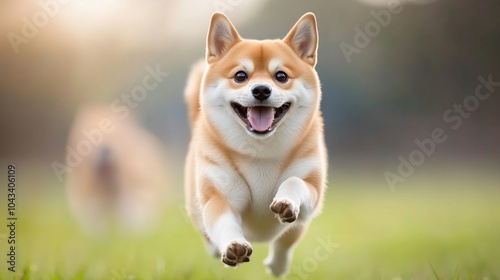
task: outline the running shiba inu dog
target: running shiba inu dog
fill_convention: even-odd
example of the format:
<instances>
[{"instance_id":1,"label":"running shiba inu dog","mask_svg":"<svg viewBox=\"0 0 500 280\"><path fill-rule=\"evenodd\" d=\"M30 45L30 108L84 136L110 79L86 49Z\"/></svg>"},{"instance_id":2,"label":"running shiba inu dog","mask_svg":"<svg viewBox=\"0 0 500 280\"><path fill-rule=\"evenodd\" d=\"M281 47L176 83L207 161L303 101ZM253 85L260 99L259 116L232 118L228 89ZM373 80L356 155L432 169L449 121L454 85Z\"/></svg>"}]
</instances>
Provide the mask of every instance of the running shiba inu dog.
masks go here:
<instances>
[{"instance_id":1,"label":"running shiba inu dog","mask_svg":"<svg viewBox=\"0 0 500 280\"><path fill-rule=\"evenodd\" d=\"M319 79L314 68L317 60L318 35L315 16L310 12L302 16L283 40L250 40L241 38L227 17L220 13L215 13L211 20L207 40L206 60L195 65L189 77L185 93L192 130L192 136L186 166L186 201L188 213L196 226L204 235L208 249L230 267L250 260L252 247L249 241L262 242L271 242L270 251L265 263L272 275L279 276L288 273L293 249L313 218L320 211L326 186L327 156L324 142L323 121L320 109L321 92Z\"/></svg>"}]
</instances>

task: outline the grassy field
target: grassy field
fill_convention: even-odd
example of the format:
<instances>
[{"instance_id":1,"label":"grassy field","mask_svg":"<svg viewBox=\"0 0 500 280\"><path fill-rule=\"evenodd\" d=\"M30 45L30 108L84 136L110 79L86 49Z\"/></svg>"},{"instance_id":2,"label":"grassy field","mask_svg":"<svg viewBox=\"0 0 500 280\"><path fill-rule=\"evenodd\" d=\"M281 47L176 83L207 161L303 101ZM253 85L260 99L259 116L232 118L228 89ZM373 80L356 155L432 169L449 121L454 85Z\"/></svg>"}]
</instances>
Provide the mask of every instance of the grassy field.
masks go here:
<instances>
[{"instance_id":1,"label":"grassy field","mask_svg":"<svg viewBox=\"0 0 500 280\"><path fill-rule=\"evenodd\" d=\"M474 180L457 179L453 182L437 182L433 180L415 180L394 192L383 184L364 187L370 182L358 180L338 182L329 190L324 211L313 223L308 233L296 250L289 279L500 279L500 190L492 188L499 183L495 178L485 183L484 178L482 184L491 187L479 188L474 185ZM206 254L200 238L184 214L181 201L168 208L159 231L139 238L120 234L101 238L88 238L81 233L69 214L62 194L39 196L21 192L18 196L19 211L18 232L17 272L13 273L6 270L5 231L2 229L0 279L273 279L266 274L262 261L267 253L266 245L254 244L254 254L252 260L236 269L224 268L219 260L213 259ZM325 255L317 256L314 250L329 240L337 245Z\"/></svg>"}]
</instances>

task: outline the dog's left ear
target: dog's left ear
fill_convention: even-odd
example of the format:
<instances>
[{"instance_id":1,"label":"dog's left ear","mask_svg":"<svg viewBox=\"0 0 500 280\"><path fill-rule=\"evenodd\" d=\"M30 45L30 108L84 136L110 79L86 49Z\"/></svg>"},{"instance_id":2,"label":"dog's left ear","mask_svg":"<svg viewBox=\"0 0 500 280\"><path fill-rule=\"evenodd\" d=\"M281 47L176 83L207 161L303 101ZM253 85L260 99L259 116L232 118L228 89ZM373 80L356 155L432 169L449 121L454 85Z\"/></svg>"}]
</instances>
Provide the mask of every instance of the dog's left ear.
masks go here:
<instances>
[{"instance_id":1,"label":"dog's left ear","mask_svg":"<svg viewBox=\"0 0 500 280\"><path fill-rule=\"evenodd\" d=\"M297 54L300 57L313 67L316 65L317 59L318 37L316 18L313 13L307 13L301 17L289 32L283 41L289 45Z\"/></svg>"},{"instance_id":2,"label":"dog's left ear","mask_svg":"<svg viewBox=\"0 0 500 280\"><path fill-rule=\"evenodd\" d=\"M241 40L240 36L232 24L226 16L221 13L217 12L213 14L211 21L207 38L207 53L206 57L208 64L219 59L235 44Z\"/></svg>"}]
</instances>

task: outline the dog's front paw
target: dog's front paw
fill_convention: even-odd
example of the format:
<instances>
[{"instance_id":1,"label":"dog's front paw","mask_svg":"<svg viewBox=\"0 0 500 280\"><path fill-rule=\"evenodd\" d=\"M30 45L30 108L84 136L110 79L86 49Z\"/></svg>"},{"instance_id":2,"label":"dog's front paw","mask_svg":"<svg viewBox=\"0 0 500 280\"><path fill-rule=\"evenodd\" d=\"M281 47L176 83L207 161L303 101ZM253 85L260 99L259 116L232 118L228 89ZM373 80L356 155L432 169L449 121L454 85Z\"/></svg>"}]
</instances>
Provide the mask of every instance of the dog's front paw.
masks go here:
<instances>
[{"instance_id":1,"label":"dog's front paw","mask_svg":"<svg viewBox=\"0 0 500 280\"><path fill-rule=\"evenodd\" d=\"M221 259L224 264L234 267L241 263L250 261L250 257L253 251L251 245L245 242L233 241L222 254Z\"/></svg>"},{"instance_id":2,"label":"dog's front paw","mask_svg":"<svg viewBox=\"0 0 500 280\"><path fill-rule=\"evenodd\" d=\"M285 199L274 199L270 206L271 211L275 213L275 215L281 223L290 223L294 222L297 218L299 213L299 207L293 202L289 199L283 198Z\"/></svg>"}]
</instances>

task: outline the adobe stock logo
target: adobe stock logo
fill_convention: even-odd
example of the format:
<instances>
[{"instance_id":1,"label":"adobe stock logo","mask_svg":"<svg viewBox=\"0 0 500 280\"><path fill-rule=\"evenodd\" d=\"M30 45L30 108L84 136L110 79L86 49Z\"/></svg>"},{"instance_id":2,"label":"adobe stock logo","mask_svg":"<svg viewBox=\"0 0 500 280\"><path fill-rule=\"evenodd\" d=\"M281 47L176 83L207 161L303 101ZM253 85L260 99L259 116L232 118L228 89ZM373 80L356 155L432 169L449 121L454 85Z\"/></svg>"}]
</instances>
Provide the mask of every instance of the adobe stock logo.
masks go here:
<instances>
[{"instance_id":1,"label":"adobe stock logo","mask_svg":"<svg viewBox=\"0 0 500 280\"><path fill-rule=\"evenodd\" d=\"M353 45L345 42L341 42L339 46L347 62L350 63L352 61L351 57L353 54L357 54L361 53L361 50L367 47L370 43L371 39L379 35L381 31L382 27L387 27L390 23L392 19L392 15L400 14L403 10L401 0L394 0L387 3L387 9L382 9L377 12L372 10L370 13L374 20L372 20L366 23L363 30L359 26L354 27L355 34L353 38Z\"/></svg>"},{"instance_id":2,"label":"adobe stock logo","mask_svg":"<svg viewBox=\"0 0 500 280\"><path fill-rule=\"evenodd\" d=\"M38 33L40 28L45 27L49 22L51 18L53 18L59 14L61 5L65 5L71 0L40 0L38 3L40 10L36 11L32 16L30 20L28 17L22 17L21 19L22 25L20 34L13 32L8 32L7 37L15 53L18 54L20 45L24 44L28 44L30 39L34 38Z\"/></svg>"},{"instance_id":3,"label":"adobe stock logo","mask_svg":"<svg viewBox=\"0 0 500 280\"><path fill-rule=\"evenodd\" d=\"M415 172L416 168L420 166L431 156L436 152L438 145L444 143L449 137L445 130L441 127L437 127L432 130L430 137L421 140L416 138L414 141L416 148L409 153L407 157L398 156L399 164L395 173L387 171L383 174L392 192L395 191L395 187L398 183L402 183ZM495 91L495 87L500 87L500 82L495 82L491 74L486 78L478 76L479 83L476 87L474 93L464 98L462 102L453 104L451 108L447 110L443 113L443 121L450 126L451 130L457 130L462 126L463 120L469 118L480 106L481 101L487 100Z\"/></svg>"},{"instance_id":4,"label":"adobe stock logo","mask_svg":"<svg viewBox=\"0 0 500 280\"><path fill-rule=\"evenodd\" d=\"M366 23L363 29L357 26L353 28L355 32L353 39L353 43L351 44L342 41L339 46L348 64L352 61L351 56L354 54L360 54L362 50L368 46L373 38L379 35L383 28L387 27L392 22L392 16L400 14L403 10L403 4L407 3L424 4L434 1L432 0L390 0L387 4L387 8L377 11L373 10L369 12L373 19Z\"/></svg>"},{"instance_id":5,"label":"adobe stock logo","mask_svg":"<svg viewBox=\"0 0 500 280\"><path fill-rule=\"evenodd\" d=\"M231 11L235 9L236 7L241 5L244 1L245 0L214 0L213 3L213 5L216 11L225 12Z\"/></svg>"},{"instance_id":6,"label":"adobe stock logo","mask_svg":"<svg viewBox=\"0 0 500 280\"><path fill-rule=\"evenodd\" d=\"M305 258L300 265L295 266L292 268L290 276L286 279L303 280L308 279L313 272L319 268L319 264L327 260L334 253L334 249L338 248L340 246L338 244L333 242L331 236L328 236L326 239L318 237L316 240L318 244L312 251L312 255Z\"/></svg>"}]
</instances>

